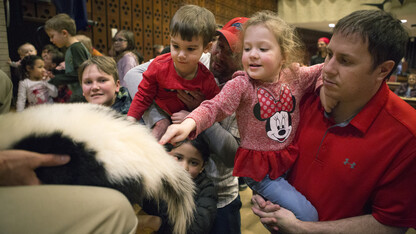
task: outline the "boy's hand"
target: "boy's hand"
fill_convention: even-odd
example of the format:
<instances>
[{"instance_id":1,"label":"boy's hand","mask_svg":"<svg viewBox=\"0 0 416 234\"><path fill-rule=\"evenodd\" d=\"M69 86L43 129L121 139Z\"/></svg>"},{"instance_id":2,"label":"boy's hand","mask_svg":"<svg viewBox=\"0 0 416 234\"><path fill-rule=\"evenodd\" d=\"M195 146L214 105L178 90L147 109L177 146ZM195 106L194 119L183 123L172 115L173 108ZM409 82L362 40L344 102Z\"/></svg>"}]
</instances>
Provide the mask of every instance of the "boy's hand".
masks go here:
<instances>
[{"instance_id":1,"label":"boy's hand","mask_svg":"<svg viewBox=\"0 0 416 234\"><path fill-rule=\"evenodd\" d=\"M136 118L135 118L131 116L127 116L126 118L127 120L132 122L135 123L137 121Z\"/></svg>"},{"instance_id":2,"label":"boy's hand","mask_svg":"<svg viewBox=\"0 0 416 234\"><path fill-rule=\"evenodd\" d=\"M323 85L320 89L320 95L321 103L327 113L331 113L333 109L337 106L339 101L334 99L331 97L325 95L325 88Z\"/></svg>"},{"instance_id":3,"label":"boy's hand","mask_svg":"<svg viewBox=\"0 0 416 234\"><path fill-rule=\"evenodd\" d=\"M169 126L166 132L162 137L159 143L163 145L169 142L173 144L185 140L192 131L196 128L196 124L194 120L190 118L186 118L181 124L173 124Z\"/></svg>"},{"instance_id":4,"label":"boy's hand","mask_svg":"<svg viewBox=\"0 0 416 234\"><path fill-rule=\"evenodd\" d=\"M171 123L169 119L168 118L164 118L155 123L153 128L152 129L152 135L158 140L160 140L162 136L166 131L168 127Z\"/></svg>"},{"instance_id":5,"label":"boy's hand","mask_svg":"<svg viewBox=\"0 0 416 234\"><path fill-rule=\"evenodd\" d=\"M184 90L177 90L177 95L180 100L187 106L188 110L192 111L193 110L199 106L201 102L205 100L205 98L203 94L201 92L197 91L189 91L185 92Z\"/></svg>"},{"instance_id":6,"label":"boy's hand","mask_svg":"<svg viewBox=\"0 0 416 234\"><path fill-rule=\"evenodd\" d=\"M173 113L171 117L172 123L177 124L179 124L183 122L187 115L189 115L190 112L183 110L180 111L175 113Z\"/></svg>"}]
</instances>

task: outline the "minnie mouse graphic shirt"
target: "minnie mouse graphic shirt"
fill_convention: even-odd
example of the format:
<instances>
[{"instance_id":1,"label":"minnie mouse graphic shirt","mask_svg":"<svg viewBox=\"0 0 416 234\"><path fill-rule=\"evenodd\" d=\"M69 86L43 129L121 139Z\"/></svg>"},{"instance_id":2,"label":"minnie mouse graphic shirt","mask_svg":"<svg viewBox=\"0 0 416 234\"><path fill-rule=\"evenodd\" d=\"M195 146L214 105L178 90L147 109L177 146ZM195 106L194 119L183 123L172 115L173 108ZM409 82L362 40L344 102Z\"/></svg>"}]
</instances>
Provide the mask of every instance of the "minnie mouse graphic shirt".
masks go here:
<instances>
[{"instance_id":1,"label":"minnie mouse graphic shirt","mask_svg":"<svg viewBox=\"0 0 416 234\"><path fill-rule=\"evenodd\" d=\"M196 131L190 135L192 138L211 126L215 122L221 121L226 117L236 112L236 116L241 139L241 144L236 154L233 175L241 177L249 177L260 182L267 174L272 179L276 179L290 169L298 155L297 147L292 142L295 136L299 121L299 104L304 94L313 92L323 84L320 78L323 64L316 65L311 67L301 67L297 64L293 64L291 68L282 69L279 80L274 83L267 83L252 79L244 71L239 71L234 74L232 79L225 84L220 93L210 100L206 100L187 117L196 121Z\"/></svg>"}]
</instances>

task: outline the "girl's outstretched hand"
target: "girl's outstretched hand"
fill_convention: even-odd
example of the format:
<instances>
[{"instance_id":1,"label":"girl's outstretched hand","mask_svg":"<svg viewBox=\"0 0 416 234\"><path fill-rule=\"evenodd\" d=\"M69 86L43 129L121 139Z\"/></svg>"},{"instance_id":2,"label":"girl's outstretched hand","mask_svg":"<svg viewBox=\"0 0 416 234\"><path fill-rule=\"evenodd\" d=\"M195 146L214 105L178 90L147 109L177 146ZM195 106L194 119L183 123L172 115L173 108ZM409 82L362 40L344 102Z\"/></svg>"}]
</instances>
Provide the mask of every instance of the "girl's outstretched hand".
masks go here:
<instances>
[{"instance_id":1,"label":"girl's outstretched hand","mask_svg":"<svg viewBox=\"0 0 416 234\"><path fill-rule=\"evenodd\" d=\"M181 124L173 124L169 126L165 133L161 138L159 142L159 143L163 145L170 142L172 144L185 140L192 131L196 128L196 124L194 120L190 118L186 118Z\"/></svg>"}]
</instances>

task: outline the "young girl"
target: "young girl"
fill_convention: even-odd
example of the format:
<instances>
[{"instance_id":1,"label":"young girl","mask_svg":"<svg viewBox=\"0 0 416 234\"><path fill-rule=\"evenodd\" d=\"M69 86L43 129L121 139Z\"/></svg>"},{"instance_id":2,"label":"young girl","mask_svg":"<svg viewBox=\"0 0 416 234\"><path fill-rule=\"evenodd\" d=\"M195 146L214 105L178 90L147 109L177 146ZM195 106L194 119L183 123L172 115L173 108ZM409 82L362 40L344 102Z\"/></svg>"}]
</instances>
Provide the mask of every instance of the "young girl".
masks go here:
<instances>
[{"instance_id":1,"label":"young girl","mask_svg":"<svg viewBox=\"0 0 416 234\"><path fill-rule=\"evenodd\" d=\"M58 92L57 88L53 85L48 83L46 79L45 80L46 71L44 67L44 62L41 57L34 55L28 55L22 59L20 68L23 75L23 79L19 82L17 102L16 105L16 111L19 112L24 110L26 102L27 101L29 106L46 103L54 103L52 98L57 96Z\"/></svg>"},{"instance_id":2,"label":"young girl","mask_svg":"<svg viewBox=\"0 0 416 234\"><path fill-rule=\"evenodd\" d=\"M120 81L120 83L123 87L126 85L124 79L124 75L131 69L136 66L140 64L139 59L140 56L136 49L136 45L134 40L134 36L133 32L126 30L122 30L117 32L113 39L113 47L115 54L115 59L117 63L118 72Z\"/></svg>"},{"instance_id":3,"label":"young girl","mask_svg":"<svg viewBox=\"0 0 416 234\"><path fill-rule=\"evenodd\" d=\"M196 185L196 192L194 196L195 200L196 208L194 220L188 228L187 233L193 233L197 234L204 233L210 233L213 224L217 209L217 193L213 183L207 176L204 170L205 165L208 161L210 153L208 145L207 145L200 136L193 140L185 140L178 143L173 146L168 144L167 147L170 155L172 155L185 170L188 171ZM157 207L150 203L143 204L143 209L148 213L152 215L160 216L161 225L157 232L158 233L171 233L172 231L170 226L167 222L167 215L165 218L165 207L161 206L157 212L154 208L149 210L150 207Z\"/></svg>"},{"instance_id":4,"label":"young girl","mask_svg":"<svg viewBox=\"0 0 416 234\"><path fill-rule=\"evenodd\" d=\"M292 144L299 121L299 103L305 93L312 92L318 87L317 81L321 74L322 64L311 67L300 67L298 63L294 63L299 57L300 46L292 28L274 13L269 11L263 11L257 13L244 24L242 33L243 39L243 48L242 61L245 71L236 72L233 79L227 82L219 94L212 99L204 102L196 109L179 125L175 124L170 126L160 141L161 145L170 141L176 142L186 138L192 131L197 130L191 137L200 133L209 127L216 121L220 121L235 112L241 138L241 143L236 155L233 176L247 177L248 186L269 200L291 210L300 219L306 221L315 221L319 218L316 210L306 198L292 187L283 177L291 167L298 155L297 146Z\"/></svg>"}]
</instances>

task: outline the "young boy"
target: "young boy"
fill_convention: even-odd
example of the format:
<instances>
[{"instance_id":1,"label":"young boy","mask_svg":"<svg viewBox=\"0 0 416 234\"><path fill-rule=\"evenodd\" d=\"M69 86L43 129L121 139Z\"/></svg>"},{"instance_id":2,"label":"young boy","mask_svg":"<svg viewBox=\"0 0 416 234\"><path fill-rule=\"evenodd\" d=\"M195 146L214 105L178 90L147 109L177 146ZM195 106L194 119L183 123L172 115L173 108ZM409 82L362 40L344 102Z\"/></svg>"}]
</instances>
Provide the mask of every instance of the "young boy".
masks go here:
<instances>
[{"instance_id":1,"label":"young boy","mask_svg":"<svg viewBox=\"0 0 416 234\"><path fill-rule=\"evenodd\" d=\"M20 65L21 60L26 56L29 55L37 55L37 51L33 45L29 43L25 43L20 46L19 45L18 51L19 57L20 55L20 60L15 62L11 61L11 59L10 58L8 62L11 67L18 68Z\"/></svg>"},{"instance_id":2,"label":"young boy","mask_svg":"<svg viewBox=\"0 0 416 234\"><path fill-rule=\"evenodd\" d=\"M45 26L45 30L49 37L51 42L60 48L67 47L65 55L65 74L54 76L56 77L49 82L57 86L60 85L67 84L72 93L69 102L77 102L84 101L82 94L81 87L78 81L77 71L79 66L90 57L90 54L83 44L75 38L76 30L75 21L66 14L59 14L46 21Z\"/></svg>"},{"instance_id":3,"label":"young boy","mask_svg":"<svg viewBox=\"0 0 416 234\"><path fill-rule=\"evenodd\" d=\"M171 52L157 57L143 74L143 79L139 86L128 113L128 119L133 121L140 120L143 114L154 101L163 111L170 115L181 110L187 110L186 106L177 96L177 90L183 90L190 91L197 90L203 93L206 99L211 99L220 91L212 74L199 60L203 52L209 52L216 30L216 25L214 15L208 9L193 5L185 5L178 10L173 17L170 24L171 48Z\"/></svg>"}]
</instances>

